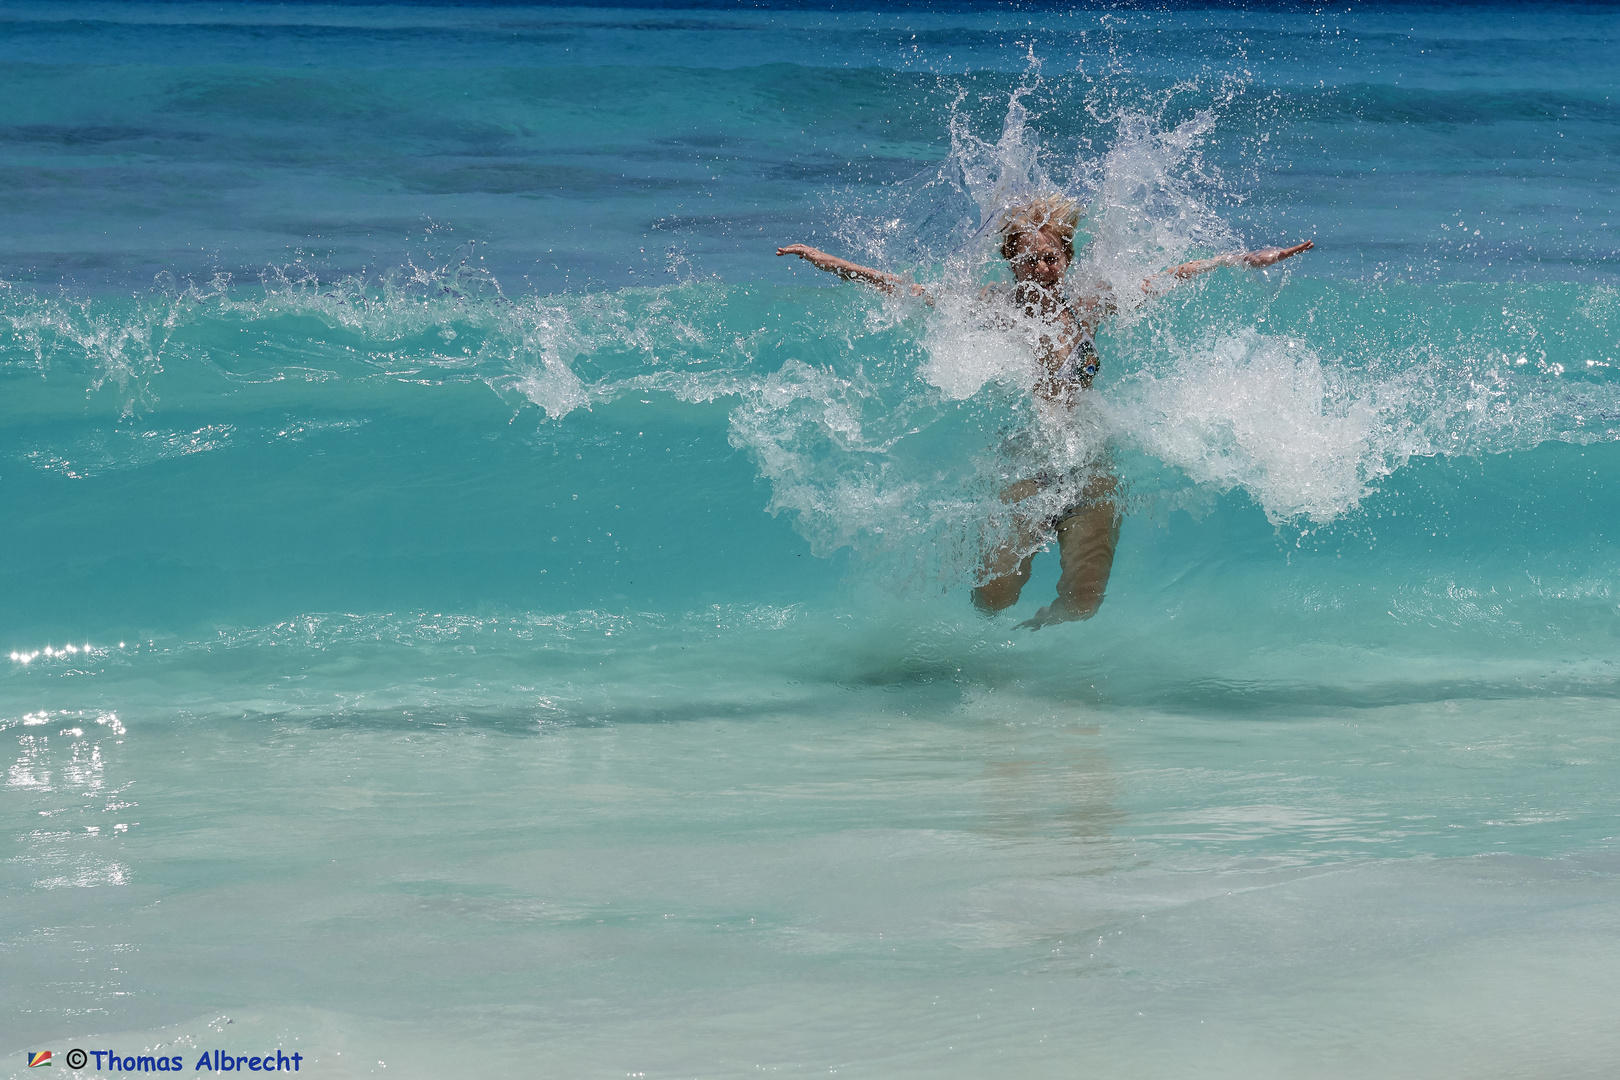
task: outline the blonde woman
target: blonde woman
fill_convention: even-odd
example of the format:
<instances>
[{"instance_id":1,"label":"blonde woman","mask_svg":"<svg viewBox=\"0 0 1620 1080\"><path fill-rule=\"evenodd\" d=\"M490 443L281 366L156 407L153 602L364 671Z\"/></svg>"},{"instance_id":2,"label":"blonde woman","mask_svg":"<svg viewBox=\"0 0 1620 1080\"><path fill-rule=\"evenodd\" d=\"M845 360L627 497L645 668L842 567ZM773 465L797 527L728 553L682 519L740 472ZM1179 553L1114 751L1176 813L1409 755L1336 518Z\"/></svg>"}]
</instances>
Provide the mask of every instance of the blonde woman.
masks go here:
<instances>
[{"instance_id":1,"label":"blonde woman","mask_svg":"<svg viewBox=\"0 0 1620 1080\"><path fill-rule=\"evenodd\" d=\"M1071 295L1064 280L1074 256L1073 241L1080 217L1079 204L1055 191L1007 209L999 224L1000 252L1014 275L1011 287L988 286L980 295L988 302L1001 301L998 321L1023 322L1033 329L1037 375L1032 391L1040 404L1061 410L1073 409L1100 369L1094 337L1103 320L1115 311L1106 282ZM1057 482L1045 474L1013 483L1001 495L1015 514L1011 538L986 553L973 600L978 609L991 615L1015 604L1029 578L1034 551L1046 540L1057 539L1061 571L1055 600L1022 625L1034 629L1054 623L1091 618L1102 603L1117 544L1121 514L1113 497L1117 480L1105 466L1080 479L1073 492L1074 503L1055 517L1020 511L1018 505ZM1183 264L1143 280L1142 292L1156 296L1179 282L1223 266L1266 267L1314 247L1309 240L1295 246L1226 254ZM839 259L807 245L795 244L777 249L778 256L796 255L819 269L892 293L903 281L898 276ZM911 294L933 300L921 286L912 284Z\"/></svg>"}]
</instances>

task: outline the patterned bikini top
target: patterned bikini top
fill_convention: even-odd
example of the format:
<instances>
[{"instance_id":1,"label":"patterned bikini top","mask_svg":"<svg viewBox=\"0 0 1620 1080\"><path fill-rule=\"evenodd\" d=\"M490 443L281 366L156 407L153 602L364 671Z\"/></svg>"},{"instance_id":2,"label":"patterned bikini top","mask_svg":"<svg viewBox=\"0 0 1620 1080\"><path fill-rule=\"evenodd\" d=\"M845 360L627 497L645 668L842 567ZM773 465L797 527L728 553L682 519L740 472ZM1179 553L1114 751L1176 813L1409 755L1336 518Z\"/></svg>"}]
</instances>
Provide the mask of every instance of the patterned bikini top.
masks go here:
<instances>
[{"instance_id":1,"label":"patterned bikini top","mask_svg":"<svg viewBox=\"0 0 1620 1080\"><path fill-rule=\"evenodd\" d=\"M1055 374L1057 378L1076 381L1084 380L1089 382L1100 371L1100 360L1092 336L1081 328L1079 338L1072 348L1064 363ZM1083 325L1080 321L1079 314L1070 306L1069 311L1076 321L1077 328Z\"/></svg>"},{"instance_id":2,"label":"patterned bikini top","mask_svg":"<svg viewBox=\"0 0 1620 1080\"><path fill-rule=\"evenodd\" d=\"M1055 374L1056 378L1075 382L1092 380L1100 370L1100 358L1097 352L1092 334L1083 329L1085 324L1080 312L1071 302L1065 302L1065 308L1073 320L1079 336L1064 363ZM1003 297L1009 301L1013 299L1011 291L1001 284L987 286L987 294Z\"/></svg>"}]
</instances>

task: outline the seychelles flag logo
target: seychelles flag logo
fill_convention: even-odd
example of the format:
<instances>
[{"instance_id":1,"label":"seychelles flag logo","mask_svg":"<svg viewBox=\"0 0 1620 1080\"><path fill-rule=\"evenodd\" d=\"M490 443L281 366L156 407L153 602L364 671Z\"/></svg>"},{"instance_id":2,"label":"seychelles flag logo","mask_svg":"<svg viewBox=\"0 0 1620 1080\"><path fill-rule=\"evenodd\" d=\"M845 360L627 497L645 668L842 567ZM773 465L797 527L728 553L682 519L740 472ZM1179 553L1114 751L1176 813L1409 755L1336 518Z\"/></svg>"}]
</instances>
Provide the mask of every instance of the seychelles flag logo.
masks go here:
<instances>
[{"instance_id":1,"label":"seychelles flag logo","mask_svg":"<svg viewBox=\"0 0 1620 1080\"><path fill-rule=\"evenodd\" d=\"M36 1067L52 1065L52 1052L48 1050L33 1052L28 1055L28 1067L32 1068Z\"/></svg>"}]
</instances>

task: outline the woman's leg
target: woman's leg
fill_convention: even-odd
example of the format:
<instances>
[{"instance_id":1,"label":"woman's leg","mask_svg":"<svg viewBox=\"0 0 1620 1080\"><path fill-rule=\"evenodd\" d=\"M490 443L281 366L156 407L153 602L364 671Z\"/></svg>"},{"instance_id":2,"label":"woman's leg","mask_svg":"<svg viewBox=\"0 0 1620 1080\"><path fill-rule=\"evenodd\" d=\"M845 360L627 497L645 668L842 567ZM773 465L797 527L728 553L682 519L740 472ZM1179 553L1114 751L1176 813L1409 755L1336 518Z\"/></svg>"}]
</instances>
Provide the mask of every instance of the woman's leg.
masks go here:
<instances>
[{"instance_id":1,"label":"woman's leg","mask_svg":"<svg viewBox=\"0 0 1620 1080\"><path fill-rule=\"evenodd\" d=\"M1061 570L1055 601L1022 625L1034 629L1060 622L1088 619L1095 615L1103 600L1117 547L1122 515L1113 497L1118 481L1111 473L1093 478L1085 489L1083 501L1056 525Z\"/></svg>"},{"instance_id":2,"label":"woman's leg","mask_svg":"<svg viewBox=\"0 0 1620 1080\"><path fill-rule=\"evenodd\" d=\"M985 555L981 575L985 583L971 590L973 603L982 612L993 614L1013 605L1018 601L1022 589L1029 579L1034 550L1041 538L1024 515L1016 519L1013 537ZM1020 481L1008 487L1001 495L1003 503L1014 504L1036 493L1040 486L1037 480Z\"/></svg>"},{"instance_id":3,"label":"woman's leg","mask_svg":"<svg viewBox=\"0 0 1620 1080\"><path fill-rule=\"evenodd\" d=\"M1008 544L987 555L985 562L985 573L990 576L986 582L972 590L973 604L982 612L993 614L1013 605L1018 601L1022 589L1030 577L1033 553L1025 555L1019 560L1017 546Z\"/></svg>"},{"instance_id":4,"label":"woman's leg","mask_svg":"<svg viewBox=\"0 0 1620 1080\"><path fill-rule=\"evenodd\" d=\"M1054 607L1062 607L1068 619L1088 619L1096 613L1103 601L1117 547L1122 516L1111 499L1101 499L1078 509L1057 525L1061 570Z\"/></svg>"}]
</instances>

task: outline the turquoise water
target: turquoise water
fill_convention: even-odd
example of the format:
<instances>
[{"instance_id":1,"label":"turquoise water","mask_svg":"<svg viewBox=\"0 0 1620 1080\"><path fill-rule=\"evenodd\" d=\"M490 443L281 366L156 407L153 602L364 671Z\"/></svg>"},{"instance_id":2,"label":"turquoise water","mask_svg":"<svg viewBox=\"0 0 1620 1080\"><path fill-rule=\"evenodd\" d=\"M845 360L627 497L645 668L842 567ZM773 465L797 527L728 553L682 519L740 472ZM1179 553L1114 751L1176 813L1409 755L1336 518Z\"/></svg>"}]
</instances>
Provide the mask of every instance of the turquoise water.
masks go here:
<instances>
[{"instance_id":1,"label":"turquoise water","mask_svg":"<svg viewBox=\"0 0 1620 1080\"><path fill-rule=\"evenodd\" d=\"M1196 9L595 7L0 3L0 501L0 723L9 756L0 803L0 1030L19 1076L28 1050L171 1054L298 1052L317 1076L1608 1076L1620 1054L1611 1005L1620 989L1620 598L1620 373L1615 10L1587 5ZM1009 467L1007 437L1030 424L1028 351L975 318L975 290L998 273L979 226L998 197L1050 183L1088 203L1077 274L1126 284L1185 257L1311 237L1318 249L1263 274L1223 270L1125 310L1098 339L1104 374L1055 454L1111 448L1128 510L1106 602L1091 622L1017 630L1052 595L1058 569L1048 552L1014 611L986 620L967 599ZM773 255L794 240L915 276L940 302L890 301Z\"/></svg>"}]
</instances>

